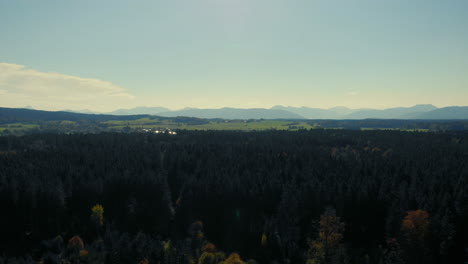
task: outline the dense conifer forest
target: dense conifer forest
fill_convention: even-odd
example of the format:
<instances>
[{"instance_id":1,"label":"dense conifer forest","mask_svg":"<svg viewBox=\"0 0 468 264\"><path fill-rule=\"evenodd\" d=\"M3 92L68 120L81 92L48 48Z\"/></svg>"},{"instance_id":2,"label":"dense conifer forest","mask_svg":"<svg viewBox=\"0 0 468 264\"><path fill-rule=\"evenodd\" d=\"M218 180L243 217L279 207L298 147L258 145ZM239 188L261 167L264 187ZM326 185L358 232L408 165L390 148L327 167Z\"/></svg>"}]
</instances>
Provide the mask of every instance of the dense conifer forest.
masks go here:
<instances>
[{"instance_id":1,"label":"dense conifer forest","mask_svg":"<svg viewBox=\"0 0 468 264\"><path fill-rule=\"evenodd\" d=\"M178 131L177 135L148 133L46 134L0 137L0 263L133 263L150 264L209 263L296 263L319 264L338 263L375 264L406 264L468 263L468 132L425 132L329 130L317 130L244 132L228 131Z\"/></svg>"}]
</instances>

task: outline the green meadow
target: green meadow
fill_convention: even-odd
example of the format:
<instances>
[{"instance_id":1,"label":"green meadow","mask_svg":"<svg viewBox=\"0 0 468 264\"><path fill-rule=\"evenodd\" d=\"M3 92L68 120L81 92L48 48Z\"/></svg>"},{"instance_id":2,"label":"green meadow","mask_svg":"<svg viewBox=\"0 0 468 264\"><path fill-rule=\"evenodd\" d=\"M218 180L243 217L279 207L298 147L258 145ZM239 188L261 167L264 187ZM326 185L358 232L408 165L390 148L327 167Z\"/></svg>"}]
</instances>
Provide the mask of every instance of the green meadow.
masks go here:
<instances>
[{"instance_id":1,"label":"green meadow","mask_svg":"<svg viewBox=\"0 0 468 264\"><path fill-rule=\"evenodd\" d=\"M262 130L268 130L272 129L281 130L294 130L315 128L316 127L305 122L298 122L282 120L222 120L218 119L212 120L199 120L199 122L193 121L185 122L174 119L161 119L141 118L143 119L131 120L115 120L102 122L110 129L122 129L126 127L134 129L167 129L196 130L239 130L243 131Z\"/></svg>"},{"instance_id":2,"label":"green meadow","mask_svg":"<svg viewBox=\"0 0 468 264\"><path fill-rule=\"evenodd\" d=\"M7 130L11 132L12 133L23 132L31 129L38 128L39 128L39 125L37 124L30 124L16 123L13 123L9 124L1 124L0 127L0 132L3 132Z\"/></svg>"}]
</instances>

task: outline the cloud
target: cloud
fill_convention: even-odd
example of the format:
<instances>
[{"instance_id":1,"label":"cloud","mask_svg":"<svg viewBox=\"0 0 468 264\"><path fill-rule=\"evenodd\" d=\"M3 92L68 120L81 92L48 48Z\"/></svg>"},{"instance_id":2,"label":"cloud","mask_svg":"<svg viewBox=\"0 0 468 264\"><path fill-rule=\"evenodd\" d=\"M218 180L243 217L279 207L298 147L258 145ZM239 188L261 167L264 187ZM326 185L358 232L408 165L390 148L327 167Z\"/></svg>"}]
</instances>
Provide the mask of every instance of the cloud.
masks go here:
<instances>
[{"instance_id":1,"label":"cloud","mask_svg":"<svg viewBox=\"0 0 468 264\"><path fill-rule=\"evenodd\" d=\"M22 65L4 63L0 63L0 106L11 107L23 107L27 104L39 109L56 110L72 109L76 110L81 109L89 109L97 111L109 111L126 105L135 98L124 88L107 81L89 78L85 78L57 73L51 72L41 72L33 69L29 69Z\"/></svg>"}]
</instances>

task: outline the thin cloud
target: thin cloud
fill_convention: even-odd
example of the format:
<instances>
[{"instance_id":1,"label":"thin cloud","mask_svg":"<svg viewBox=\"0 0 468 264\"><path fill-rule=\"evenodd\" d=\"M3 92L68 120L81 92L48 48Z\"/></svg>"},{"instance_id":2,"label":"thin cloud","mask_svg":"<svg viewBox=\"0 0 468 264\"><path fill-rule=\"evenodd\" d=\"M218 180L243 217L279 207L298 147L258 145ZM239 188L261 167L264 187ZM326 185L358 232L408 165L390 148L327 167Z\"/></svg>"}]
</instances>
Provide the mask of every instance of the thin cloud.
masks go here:
<instances>
[{"instance_id":1,"label":"thin cloud","mask_svg":"<svg viewBox=\"0 0 468 264\"><path fill-rule=\"evenodd\" d=\"M28 105L41 109L52 109L56 110L71 109L90 109L98 111L105 111L114 109L127 104L135 97L124 88L107 81L89 78L85 78L57 73L51 72L43 72L32 69L29 69L22 65L4 63L0 63L0 106L15 107L21 107Z\"/></svg>"}]
</instances>

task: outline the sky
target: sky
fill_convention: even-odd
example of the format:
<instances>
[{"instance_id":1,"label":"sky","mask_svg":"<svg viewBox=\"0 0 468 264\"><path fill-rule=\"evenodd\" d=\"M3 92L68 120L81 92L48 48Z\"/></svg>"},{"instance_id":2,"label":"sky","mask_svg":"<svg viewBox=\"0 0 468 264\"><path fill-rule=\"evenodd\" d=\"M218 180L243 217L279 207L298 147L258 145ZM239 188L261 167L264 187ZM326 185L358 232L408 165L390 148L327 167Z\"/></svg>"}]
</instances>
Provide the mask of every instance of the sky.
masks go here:
<instances>
[{"instance_id":1,"label":"sky","mask_svg":"<svg viewBox=\"0 0 468 264\"><path fill-rule=\"evenodd\" d=\"M422 104L433 104L439 107L468 104L468 4L466 0L186 0L98 0L65 1L61 0L0 0L0 107L30 107L47 110L79 110L86 109L103 112L139 106L160 106L176 109L187 107L210 108L228 107L247 108L267 108L277 105L327 108L337 106L356 108L384 108Z\"/></svg>"}]
</instances>

